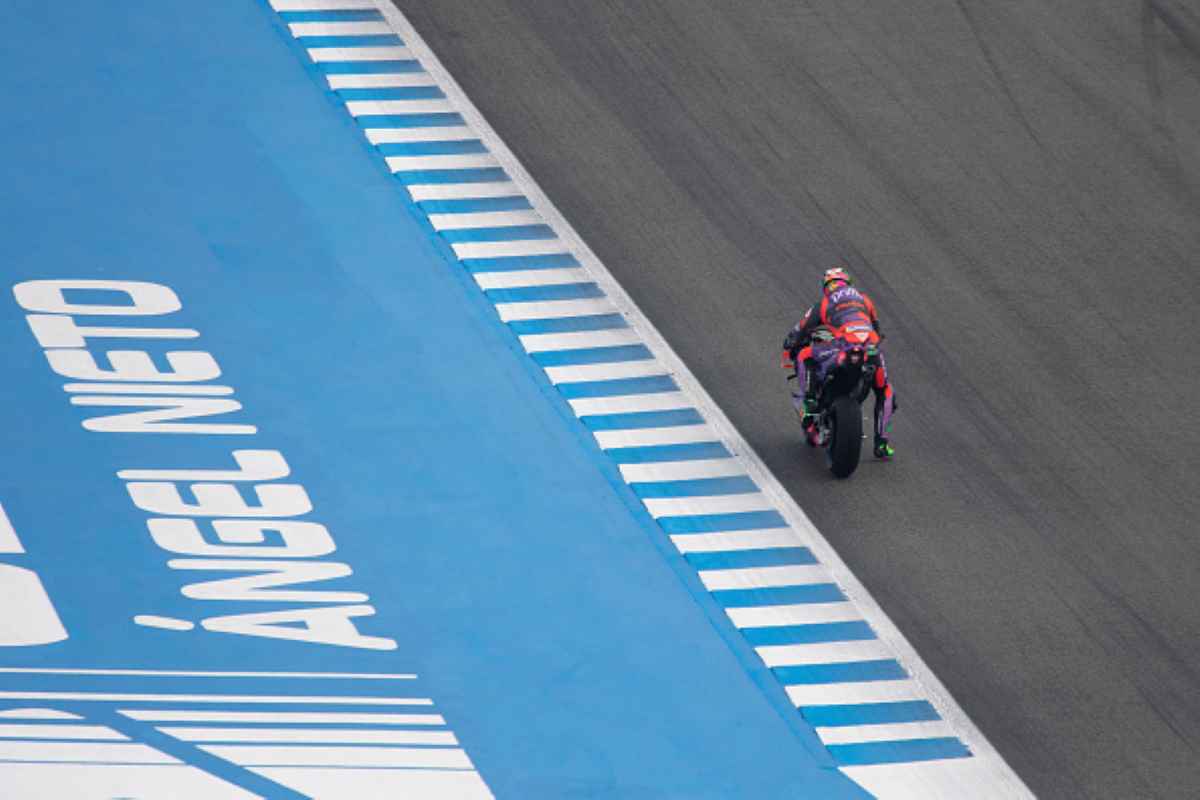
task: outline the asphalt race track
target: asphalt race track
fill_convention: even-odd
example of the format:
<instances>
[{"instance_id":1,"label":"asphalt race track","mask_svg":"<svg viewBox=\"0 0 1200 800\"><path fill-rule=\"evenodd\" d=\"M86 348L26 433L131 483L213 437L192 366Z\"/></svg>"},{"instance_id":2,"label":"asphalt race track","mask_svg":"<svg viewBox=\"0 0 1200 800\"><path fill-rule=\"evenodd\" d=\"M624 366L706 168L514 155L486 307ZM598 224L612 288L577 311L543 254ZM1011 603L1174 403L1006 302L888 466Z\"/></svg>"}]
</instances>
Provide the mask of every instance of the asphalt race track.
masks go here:
<instances>
[{"instance_id":1,"label":"asphalt race track","mask_svg":"<svg viewBox=\"0 0 1200 800\"><path fill-rule=\"evenodd\" d=\"M587 0L396 0L398 5L555 202L668 339L1018 774L1042 797L1179 797L1200 795L1200 464L1200 366L1194 334L1200 290L1200 12L1179 0L1063 0L867 2L863 0L658 0L652 3ZM866 463L850 481L837 483L801 444L776 361L783 332L815 297L819 273L844 258L880 306L899 403L893 464Z\"/></svg>"}]
</instances>

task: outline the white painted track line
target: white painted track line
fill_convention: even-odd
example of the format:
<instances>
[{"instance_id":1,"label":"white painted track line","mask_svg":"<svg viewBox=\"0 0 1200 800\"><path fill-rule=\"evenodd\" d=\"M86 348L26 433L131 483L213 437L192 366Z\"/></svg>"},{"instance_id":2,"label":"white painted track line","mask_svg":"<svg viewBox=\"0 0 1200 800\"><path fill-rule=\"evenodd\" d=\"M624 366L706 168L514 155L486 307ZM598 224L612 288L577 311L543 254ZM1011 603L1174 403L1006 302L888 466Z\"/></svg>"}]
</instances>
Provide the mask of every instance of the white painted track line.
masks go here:
<instances>
[{"instance_id":1,"label":"white painted track line","mask_svg":"<svg viewBox=\"0 0 1200 800\"><path fill-rule=\"evenodd\" d=\"M34 719L43 720L47 719L66 720L78 720L83 719L77 715L51 709L35 708L20 708L0 711L0 719Z\"/></svg>"},{"instance_id":2,"label":"white painted track line","mask_svg":"<svg viewBox=\"0 0 1200 800\"><path fill-rule=\"evenodd\" d=\"M562 242L556 238L507 241L454 243L452 246L459 259L509 257L513 256L563 254L567 252ZM566 302L588 302L586 301L562 301ZM612 303L605 302L610 308Z\"/></svg>"},{"instance_id":3,"label":"white painted track line","mask_svg":"<svg viewBox=\"0 0 1200 800\"><path fill-rule=\"evenodd\" d=\"M429 214L428 219L436 231L447 230L506 227L544 224L542 217L532 209L505 211L452 214ZM591 278L585 278L589 283Z\"/></svg>"},{"instance_id":4,"label":"white painted track line","mask_svg":"<svg viewBox=\"0 0 1200 800\"><path fill-rule=\"evenodd\" d=\"M615 380L631 378L661 376L668 374L668 370L659 362L653 359L631 361L552 367L543 368L550 380L553 384Z\"/></svg>"},{"instance_id":5,"label":"white painted track line","mask_svg":"<svg viewBox=\"0 0 1200 800\"><path fill-rule=\"evenodd\" d=\"M269 0L270 4L278 12L298 11L378 10L374 0Z\"/></svg>"},{"instance_id":6,"label":"white painted track line","mask_svg":"<svg viewBox=\"0 0 1200 800\"><path fill-rule=\"evenodd\" d=\"M693 553L747 550L797 546L795 538L787 529L761 529L715 533L677 534L670 536L673 543L681 553ZM730 458L719 462L674 462L681 466L691 463L722 463L726 461L743 468L739 460ZM668 466L664 465L622 465L622 469L626 466Z\"/></svg>"},{"instance_id":7,"label":"white painted track line","mask_svg":"<svg viewBox=\"0 0 1200 800\"><path fill-rule=\"evenodd\" d=\"M472 154L440 155L406 156L386 156L385 160L391 172L422 170L463 169L492 168L499 166L492 155L484 153Z\"/></svg>"},{"instance_id":8,"label":"white painted track line","mask_svg":"<svg viewBox=\"0 0 1200 800\"><path fill-rule=\"evenodd\" d=\"M475 199L522 196L522 190L512 181L487 182L452 184L433 184L411 185L406 188L415 202L434 200L463 199ZM384 137L390 129L367 129L368 139L374 134ZM407 130L443 130L437 127L427 129L404 129ZM381 137L380 142L387 140Z\"/></svg>"},{"instance_id":9,"label":"white painted track line","mask_svg":"<svg viewBox=\"0 0 1200 800\"><path fill-rule=\"evenodd\" d=\"M405 60L412 60L413 56L407 47L399 46L384 46L380 47L324 47L308 48L309 55L315 63L338 62L398 61Z\"/></svg>"},{"instance_id":10,"label":"white painted track line","mask_svg":"<svg viewBox=\"0 0 1200 800\"><path fill-rule=\"evenodd\" d=\"M774 510L774 506L766 496L756 490L751 493L727 495L674 498L643 498L643 503L653 517L691 516L715 514L738 513Z\"/></svg>"},{"instance_id":11,"label":"white painted track line","mask_svg":"<svg viewBox=\"0 0 1200 800\"><path fill-rule=\"evenodd\" d=\"M725 609L728 615L738 628L748 628L815 624L861 620L861 616L850 602L830 603L798 604Z\"/></svg>"},{"instance_id":12,"label":"white painted track line","mask_svg":"<svg viewBox=\"0 0 1200 800\"><path fill-rule=\"evenodd\" d=\"M201 749L242 766L324 766L337 768L344 767L426 767L448 769L473 769L472 764L464 751L456 748L432 748L347 746L343 747L241 745L204 745Z\"/></svg>"},{"instance_id":13,"label":"white painted track line","mask_svg":"<svg viewBox=\"0 0 1200 800\"><path fill-rule=\"evenodd\" d=\"M895 657L885 642L875 639L869 640L792 645L777 645L761 646L754 648L767 667L844 663L862 661L882 660Z\"/></svg>"},{"instance_id":14,"label":"white painted track line","mask_svg":"<svg viewBox=\"0 0 1200 800\"><path fill-rule=\"evenodd\" d=\"M681 392L662 392L645 394L608 397L572 399L568 401L578 417L656 411L674 410L690 408L690 399ZM640 341L635 332L631 337L635 343Z\"/></svg>"},{"instance_id":15,"label":"white painted track line","mask_svg":"<svg viewBox=\"0 0 1200 800\"><path fill-rule=\"evenodd\" d=\"M328 724L431 726L445 726L445 719L439 714L408 714L357 712L267 712L146 709L121 709L120 713L134 720L156 722L258 723L301 724Z\"/></svg>"},{"instance_id":16,"label":"white painted track line","mask_svg":"<svg viewBox=\"0 0 1200 800\"><path fill-rule=\"evenodd\" d=\"M128 764L179 764L178 760L143 744L129 743L23 741L0 741L0 761L109 763Z\"/></svg>"},{"instance_id":17,"label":"white painted track line","mask_svg":"<svg viewBox=\"0 0 1200 800\"><path fill-rule=\"evenodd\" d=\"M159 728L160 731L183 741L196 742L229 742L248 743L252 742L333 744L381 744L438 745L453 746L458 744L455 734L449 731L360 729L356 730L321 728L225 728L180 726Z\"/></svg>"},{"instance_id":18,"label":"white painted track line","mask_svg":"<svg viewBox=\"0 0 1200 800\"><path fill-rule=\"evenodd\" d=\"M4 509L2 504L0 504L0 553L4 553L17 554L26 552Z\"/></svg>"},{"instance_id":19,"label":"white painted track line","mask_svg":"<svg viewBox=\"0 0 1200 800\"><path fill-rule=\"evenodd\" d=\"M455 109L447 99L433 99L389 100L370 100L348 101L345 104L352 116L400 115L413 114L452 113Z\"/></svg>"},{"instance_id":20,"label":"white painted track line","mask_svg":"<svg viewBox=\"0 0 1200 800\"><path fill-rule=\"evenodd\" d=\"M500 303L494 306L503 322L522 320L566 318L580 316L590 316L616 313L617 309L606 297L597 299L532 302ZM562 244L553 240L543 241L501 243L508 244L526 245L526 248L514 248L514 250L539 251L544 252L512 252L511 255L524 255L547 254L562 252ZM545 245L542 247L532 247L532 245Z\"/></svg>"},{"instance_id":21,"label":"white painted track line","mask_svg":"<svg viewBox=\"0 0 1200 800\"><path fill-rule=\"evenodd\" d=\"M829 574L822 564L719 570L703 570L698 573L701 580L709 591L726 590L740 590L816 584L829 582Z\"/></svg>"},{"instance_id":22,"label":"white painted track line","mask_svg":"<svg viewBox=\"0 0 1200 800\"><path fill-rule=\"evenodd\" d=\"M81 739L90 740L129 740L126 736L104 726L90 725L25 724L24 724L18 725L0 725L0 739L38 739L61 740Z\"/></svg>"},{"instance_id":23,"label":"white painted track line","mask_svg":"<svg viewBox=\"0 0 1200 800\"><path fill-rule=\"evenodd\" d=\"M613 347L640 344L640 338L633 329L625 328L604 330L575 332L555 334L539 334L521 335L519 339L524 349L529 353L558 351L590 348Z\"/></svg>"},{"instance_id":24,"label":"white painted track line","mask_svg":"<svg viewBox=\"0 0 1200 800\"><path fill-rule=\"evenodd\" d=\"M695 425L625 430L594 431L593 434L602 449L606 449L706 442L717 442L716 433L706 424Z\"/></svg>"},{"instance_id":25,"label":"white painted track line","mask_svg":"<svg viewBox=\"0 0 1200 800\"><path fill-rule=\"evenodd\" d=\"M815 730L824 744L845 744L865 742L894 741L929 738L953 737L957 735L944 720L905 723L838 727L820 727Z\"/></svg>"},{"instance_id":26,"label":"white painted track line","mask_svg":"<svg viewBox=\"0 0 1200 800\"><path fill-rule=\"evenodd\" d=\"M522 270L490 272L475 272L473 277L482 290L505 288L516 288L532 286L564 284L590 282L590 274L579 268L564 269Z\"/></svg>"},{"instance_id":27,"label":"white painted track line","mask_svg":"<svg viewBox=\"0 0 1200 800\"><path fill-rule=\"evenodd\" d=\"M34 700L96 702L228 703L263 704L297 703L314 704L371 705L432 705L432 700L424 698L351 696L265 695L181 694L160 694L34 691L26 692L0 691L0 699L24 701Z\"/></svg>"},{"instance_id":28,"label":"white painted track line","mask_svg":"<svg viewBox=\"0 0 1200 800\"><path fill-rule=\"evenodd\" d=\"M879 681L826 684L810 684L785 686L786 693L795 705L800 706L838 704L854 704L921 700L925 699L919 685L910 679L898 681Z\"/></svg>"},{"instance_id":29,"label":"white painted track line","mask_svg":"<svg viewBox=\"0 0 1200 800\"><path fill-rule=\"evenodd\" d=\"M351 21L349 22L320 22L290 23L288 27L294 37L324 36L355 36L378 35L396 35L386 21Z\"/></svg>"},{"instance_id":30,"label":"white painted track line","mask_svg":"<svg viewBox=\"0 0 1200 800\"><path fill-rule=\"evenodd\" d=\"M409 73L357 74L331 74L325 77L332 90L346 89L385 88L431 86L436 85L435 79L426 72L411 72ZM470 136L465 138L475 138L474 132L470 132ZM407 130L423 130L421 129L403 129ZM459 127L469 131L464 126Z\"/></svg>"}]
</instances>

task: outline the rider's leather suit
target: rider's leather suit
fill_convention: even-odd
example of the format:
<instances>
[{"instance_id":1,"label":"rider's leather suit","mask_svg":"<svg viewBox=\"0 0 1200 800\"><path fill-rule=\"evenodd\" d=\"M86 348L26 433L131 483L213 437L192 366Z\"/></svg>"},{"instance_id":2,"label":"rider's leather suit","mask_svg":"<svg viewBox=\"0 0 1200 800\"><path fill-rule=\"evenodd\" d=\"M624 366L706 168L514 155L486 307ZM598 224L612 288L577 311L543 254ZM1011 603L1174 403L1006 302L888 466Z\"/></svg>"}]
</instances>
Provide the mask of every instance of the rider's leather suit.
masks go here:
<instances>
[{"instance_id":1,"label":"rider's leather suit","mask_svg":"<svg viewBox=\"0 0 1200 800\"><path fill-rule=\"evenodd\" d=\"M871 327L870 343L876 344L878 352L874 379L875 407L875 438L886 437L895 405L893 388L889 380L884 357L878 346L880 341L878 316L873 301L864 293L850 285L842 285L825 294L818 303L811 307L788 334L784 342L784 349L791 364L795 366L800 393L796 400L799 410L807 390L805 365L815 368L814 380L818 386L823 380L833 359L821 357L831 352L832 347L822 342L824 332L829 331L835 336L848 325L865 325Z\"/></svg>"}]
</instances>

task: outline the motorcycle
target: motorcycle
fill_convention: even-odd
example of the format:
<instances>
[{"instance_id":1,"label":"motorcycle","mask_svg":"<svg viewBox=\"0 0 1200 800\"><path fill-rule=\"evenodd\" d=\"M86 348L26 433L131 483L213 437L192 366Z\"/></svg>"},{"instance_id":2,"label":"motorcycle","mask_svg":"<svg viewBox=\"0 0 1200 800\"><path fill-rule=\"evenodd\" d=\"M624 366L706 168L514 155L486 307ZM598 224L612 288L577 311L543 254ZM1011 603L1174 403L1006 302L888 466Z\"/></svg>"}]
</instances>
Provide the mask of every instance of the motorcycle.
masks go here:
<instances>
[{"instance_id":1,"label":"motorcycle","mask_svg":"<svg viewBox=\"0 0 1200 800\"><path fill-rule=\"evenodd\" d=\"M869 325L852 324L832 333L827 341L814 343L813 358L819 362L816 373L820 378L816 398L815 421L806 431L806 440L810 446L824 448L829 469L836 478L845 478L853 474L859 463L864 435L862 405L871 391L878 362L878 337Z\"/></svg>"}]
</instances>

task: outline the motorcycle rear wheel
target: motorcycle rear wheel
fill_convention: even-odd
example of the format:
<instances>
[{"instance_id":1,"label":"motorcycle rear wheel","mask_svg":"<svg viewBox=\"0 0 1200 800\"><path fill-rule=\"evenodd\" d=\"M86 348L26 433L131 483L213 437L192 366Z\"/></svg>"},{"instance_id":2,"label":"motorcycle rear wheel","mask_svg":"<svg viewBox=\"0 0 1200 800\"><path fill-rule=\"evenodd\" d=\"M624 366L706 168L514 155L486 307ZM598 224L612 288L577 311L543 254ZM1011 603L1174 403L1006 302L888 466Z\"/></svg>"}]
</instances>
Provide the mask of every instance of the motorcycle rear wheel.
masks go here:
<instances>
[{"instance_id":1,"label":"motorcycle rear wheel","mask_svg":"<svg viewBox=\"0 0 1200 800\"><path fill-rule=\"evenodd\" d=\"M830 411L831 423L831 433L827 451L827 457L832 474L840 479L849 477L856 470L860 459L862 443L862 416L861 407L854 399L843 395L835 400Z\"/></svg>"}]
</instances>

